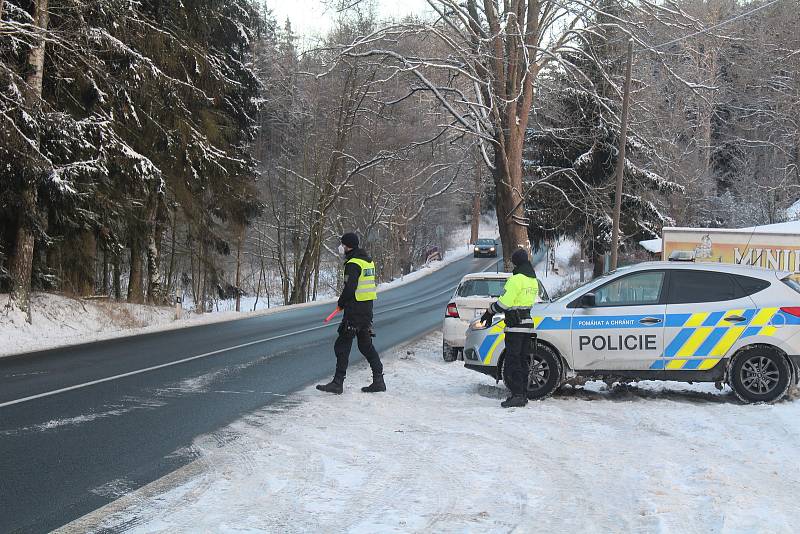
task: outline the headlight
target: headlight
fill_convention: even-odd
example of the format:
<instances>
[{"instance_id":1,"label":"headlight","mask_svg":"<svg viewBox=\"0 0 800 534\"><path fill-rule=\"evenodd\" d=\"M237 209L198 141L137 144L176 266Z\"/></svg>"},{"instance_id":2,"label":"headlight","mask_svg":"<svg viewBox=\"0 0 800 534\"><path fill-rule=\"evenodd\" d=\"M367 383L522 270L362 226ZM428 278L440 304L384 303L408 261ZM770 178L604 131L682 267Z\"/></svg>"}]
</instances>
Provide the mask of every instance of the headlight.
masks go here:
<instances>
[{"instance_id":1,"label":"headlight","mask_svg":"<svg viewBox=\"0 0 800 534\"><path fill-rule=\"evenodd\" d=\"M491 247L490 250L490 252L495 252L495 248L493 247Z\"/></svg>"},{"instance_id":2,"label":"headlight","mask_svg":"<svg viewBox=\"0 0 800 534\"><path fill-rule=\"evenodd\" d=\"M490 325L479 318L474 320L470 323L469 328L471 330L482 330L488 328Z\"/></svg>"},{"instance_id":3,"label":"headlight","mask_svg":"<svg viewBox=\"0 0 800 534\"><path fill-rule=\"evenodd\" d=\"M474 249L475 252L479 252L479 247L476 246Z\"/></svg>"}]
</instances>

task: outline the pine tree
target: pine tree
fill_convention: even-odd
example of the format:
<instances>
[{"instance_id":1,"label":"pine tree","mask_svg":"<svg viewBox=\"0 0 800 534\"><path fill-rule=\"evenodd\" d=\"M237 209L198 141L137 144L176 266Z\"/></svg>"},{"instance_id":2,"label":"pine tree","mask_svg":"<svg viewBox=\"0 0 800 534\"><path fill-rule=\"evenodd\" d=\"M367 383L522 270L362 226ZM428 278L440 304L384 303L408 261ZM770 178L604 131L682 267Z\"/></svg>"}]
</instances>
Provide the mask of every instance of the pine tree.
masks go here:
<instances>
[{"instance_id":1,"label":"pine tree","mask_svg":"<svg viewBox=\"0 0 800 534\"><path fill-rule=\"evenodd\" d=\"M537 126L529 130L525 165L529 180L537 193L528 197L526 207L530 221L529 234L536 245L565 236L577 236L583 241L587 241L593 257L595 274L602 274L602 255L610 249L616 161L619 141L620 90L610 81L612 76L621 74L624 42L613 28L613 6L610 2L598 18L598 30L585 40L583 51L566 59L587 76L580 83L559 70L542 77L543 103L536 116ZM631 240L648 239L658 235L662 226L671 220L653 202L659 195L683 190L680 186L667 180L637 163L637 158L647 159L648 149L633 133L627 140L621 227L623 236Z\"/></svg>"}]
</instances>

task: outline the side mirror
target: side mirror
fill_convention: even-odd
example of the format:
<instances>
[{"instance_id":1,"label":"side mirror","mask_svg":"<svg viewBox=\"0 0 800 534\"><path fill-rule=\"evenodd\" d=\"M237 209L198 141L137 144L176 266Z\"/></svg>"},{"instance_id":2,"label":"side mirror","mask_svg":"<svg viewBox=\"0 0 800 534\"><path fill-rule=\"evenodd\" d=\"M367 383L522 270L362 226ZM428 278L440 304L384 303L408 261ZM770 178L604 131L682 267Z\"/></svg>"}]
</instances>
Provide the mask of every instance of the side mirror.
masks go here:
<instances>
[{"instance_id":1,"label":"side mirror","mask_svg":"<svg viewBox=\"0 0 800 534\"><path fill-rule=\"evenodd\" d=\"M594 292L590 292L583 295L580 300L581 307L596 307L596 296Z\"/></svg>"}]
</instances>

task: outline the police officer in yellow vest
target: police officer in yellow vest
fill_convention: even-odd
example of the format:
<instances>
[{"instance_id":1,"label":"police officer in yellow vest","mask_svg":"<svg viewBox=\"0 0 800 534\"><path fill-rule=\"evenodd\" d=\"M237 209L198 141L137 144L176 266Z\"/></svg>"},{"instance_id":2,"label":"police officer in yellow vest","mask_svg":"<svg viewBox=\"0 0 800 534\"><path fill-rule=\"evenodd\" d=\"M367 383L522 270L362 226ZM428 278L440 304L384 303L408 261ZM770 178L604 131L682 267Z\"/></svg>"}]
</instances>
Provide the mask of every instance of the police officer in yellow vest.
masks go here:
<instances>
[{"instance_id":1,"label":"police officer in yellow vest","mask_svg":"<svg viewBox=\"0 0 800 534\"><path fill-rule=\"evenodd\" d=\"M508 381L506 385L511 392L511 396L500 404L504 408L525 406L527 402L527 391L531 333L533 333L533 323L530 312L538 296L538 283L534 269L525 250L520 249L514 252L511 259L514 266L513 274L506 282L502 296L483 314L482 321L490 323L494 314L502 312L505 316L505 354L504 359Z\"/></svg>"},{"instance_id":2,"label":"police officer in yellow vest","mask_svg":"<svg viewBox=\"0 0 800 534\"><path fill-rule=\"evenodd\" d=\"M373 302L377 299L376 272L375 265L367 253L359 247L359 240L355 233L345 233L341 238L340 252L346 257L344 268L344 286L337 305L344 310L344 316L338 330L339 335L334 346L337 361L335 375L330 383L316 386L317 390L338 394L343 393L343 383L346 375L353 338L357 339L358 348L367 360L371 368L373 376L372 384L361 388L363 392L379 392L386 391L381 360L372 342Z\"/></svg>"}]
</instances>

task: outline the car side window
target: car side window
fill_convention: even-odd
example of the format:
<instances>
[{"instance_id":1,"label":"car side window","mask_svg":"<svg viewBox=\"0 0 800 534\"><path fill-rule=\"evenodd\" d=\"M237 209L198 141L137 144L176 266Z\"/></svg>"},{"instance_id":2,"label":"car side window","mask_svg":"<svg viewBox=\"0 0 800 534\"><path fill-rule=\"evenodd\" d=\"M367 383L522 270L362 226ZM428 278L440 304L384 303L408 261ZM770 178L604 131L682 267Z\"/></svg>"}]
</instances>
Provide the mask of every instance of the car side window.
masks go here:
<instances>
[{"instance_id":1,"label":"car side window","mask_svg":"<svg viewBox=\"0 0 800 534\"><path fill-rule=\"evenodd\" d=\"M670 273L670 279L667 304L676 304L714 302L737 299L737 289L731 276L725 273L695 270L675 270Z\"/></svg>"},{"instance_id":2,"label":"car side window","mask_svg":"<svg viewBox=\"0 0 800 534\"><path fill-rule=\"evenodd\" d=\"M596 306L601 307L657 304L659 302L665 274L663 271L646 271L625 276L615 280L595 290Z\"/></svg>"},{"instance_id":3,"label":"car side window","mask_svg":"<svg viewBox=\"0 0 800 534\"><path fill-rule=\"evenodd\" d=\"M737 283L739 291L737 291L736 298L749 296L759 292L767 288L771 285L769 281L742 275L732 275Z\"/></svg>"}]
</instances>

